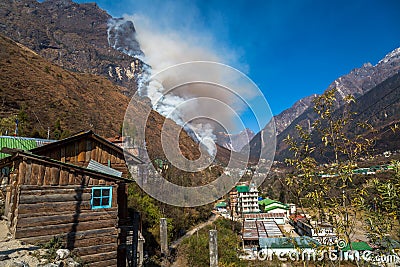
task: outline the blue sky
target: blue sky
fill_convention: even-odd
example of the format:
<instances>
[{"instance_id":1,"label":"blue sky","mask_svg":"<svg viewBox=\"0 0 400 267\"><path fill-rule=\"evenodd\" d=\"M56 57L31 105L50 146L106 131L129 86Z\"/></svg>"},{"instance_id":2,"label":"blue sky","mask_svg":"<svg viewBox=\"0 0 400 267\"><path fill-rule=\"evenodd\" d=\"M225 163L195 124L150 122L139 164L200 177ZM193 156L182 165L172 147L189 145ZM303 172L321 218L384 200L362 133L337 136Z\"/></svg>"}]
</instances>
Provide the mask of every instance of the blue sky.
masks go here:
<instances>
[{"instance_id":1,"label":"blue sky","mask_svg":"<svg viewBox=\"0 0 400 267\"><path fill-rule=\"evenodd\" d=\"M114 17L137 14L147 17L159 29L171 29L205 37L219 53L227 53L228 63L246 73L261 89L269 102L273 114L278 114L301 98L316 93L321 93L338 77L367 62L375 64L389 52L400 46L400 1L302 1L298 0L280 1L267 1L190 0L174 1L125 0L121 1L97 0L97 4ZM94 2L83 0L79 2Z\"/></svg>"}]
</instances>

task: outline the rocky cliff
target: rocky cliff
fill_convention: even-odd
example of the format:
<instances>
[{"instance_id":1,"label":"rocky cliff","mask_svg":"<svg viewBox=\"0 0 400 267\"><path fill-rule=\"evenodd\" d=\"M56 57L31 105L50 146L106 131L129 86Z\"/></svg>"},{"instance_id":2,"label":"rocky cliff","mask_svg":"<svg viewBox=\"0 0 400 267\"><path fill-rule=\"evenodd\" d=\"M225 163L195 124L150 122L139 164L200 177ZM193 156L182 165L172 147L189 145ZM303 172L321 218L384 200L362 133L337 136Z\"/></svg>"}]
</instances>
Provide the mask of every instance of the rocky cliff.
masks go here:
<instances>
[{"instance_id":1,"label":"rocky cliff","mask_svg":"<svg viewBox=\"0 0 400 267\"><path fill-rule=\"evenodd\" d=\"M121 20L113 18L94 3L78 4L68 0L48 0L40 3L35 0L28 0L18 1L6 0L0 2L0 32L17 42L23 44L48 60L66 69L81 72L101 75L106 77L114 83L126 87L125 94L130 94L136 90L136 83L135 78L140 71L142 62L132 55L143 55L139 45L135 38L135 29L132 23L121 22ZM115 45L120 45L131 51L130 55L114 49ZM130 40L129 44L120 40Z\"/></svg>"}]
</instances>

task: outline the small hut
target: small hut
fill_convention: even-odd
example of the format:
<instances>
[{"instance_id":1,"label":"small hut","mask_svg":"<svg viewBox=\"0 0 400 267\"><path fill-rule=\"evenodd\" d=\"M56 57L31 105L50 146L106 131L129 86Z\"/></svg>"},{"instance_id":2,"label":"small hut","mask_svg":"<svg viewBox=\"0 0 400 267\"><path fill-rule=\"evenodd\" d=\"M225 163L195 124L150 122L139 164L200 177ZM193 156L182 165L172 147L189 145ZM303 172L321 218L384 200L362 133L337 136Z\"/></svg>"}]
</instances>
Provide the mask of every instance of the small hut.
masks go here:
<instances>
[{"instance_id":1,"label":"small hut","mask_svg":"<svg viewBox=\"0 0 400 267\"><path fill-rule=\"evenodd\" d=\"M124 227L129 223L127 208L127 184L133 181L128 178L128 170L122 148L111 143L90 131L78 134L66 139L26 151L13 149L7 152L12 155L0 161L0 167L7 176L5 213L10 231L15 238L33 244L47 242L56 236L63 240L67 248L71 250L90 266L125 266L127 232ZM131 164L141 164L141 160L130 154L129 160Z\"/></svg>"}]
</instances>

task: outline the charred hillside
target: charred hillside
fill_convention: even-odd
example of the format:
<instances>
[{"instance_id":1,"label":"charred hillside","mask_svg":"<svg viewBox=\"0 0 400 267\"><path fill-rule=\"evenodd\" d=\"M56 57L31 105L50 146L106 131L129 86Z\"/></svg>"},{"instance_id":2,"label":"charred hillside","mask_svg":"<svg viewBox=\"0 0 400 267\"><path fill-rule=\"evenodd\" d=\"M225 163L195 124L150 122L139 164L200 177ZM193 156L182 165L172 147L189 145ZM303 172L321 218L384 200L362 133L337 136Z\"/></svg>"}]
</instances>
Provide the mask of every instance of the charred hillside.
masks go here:
<instances>
[{"instance_id":1,"label":"charred hillside","mask_svg":"<svg viewBox=\"0 0 400 267\"><path fill-rule=\"evenodd\" d=\"M35 0L9 1L0 1L0 33L5 35L31 49L43 57L55 64L69 70L100 75L106 77L114 83L126 87L125 94L131 93L136 90L135 76L141 71L141 61L113 48L116 43L126 46L121 40L131 40L128 49L138 55L142 54L140 47L135 38L135 29L133 23L121 23L118 19L114 19L94 3L80 4L75 3L70 0L48 0L40 3Z\"/></svg>"},{"instance_id":2,"label":"charred hillside","mask_svg":"<svg viewBox=\"0 0 400 267\"><path fill-rule=\"evenodd\" d=\"M130 99L122 94L125 88L115 85L105 78L91 74L81 74L69 71L51 63L33 51L3 36L0 36L0 66L1 100L0 113L2 118L11 117L23 113L26 121L21 121L21 135L45 137L49 126L51 131L51 138L60 138L60 136L54 136L55 125L58 120L62 129L71 133L87 129L92 129L103 136L113 136L119 133L125 110Z\"/></svg>"}]
</instances>

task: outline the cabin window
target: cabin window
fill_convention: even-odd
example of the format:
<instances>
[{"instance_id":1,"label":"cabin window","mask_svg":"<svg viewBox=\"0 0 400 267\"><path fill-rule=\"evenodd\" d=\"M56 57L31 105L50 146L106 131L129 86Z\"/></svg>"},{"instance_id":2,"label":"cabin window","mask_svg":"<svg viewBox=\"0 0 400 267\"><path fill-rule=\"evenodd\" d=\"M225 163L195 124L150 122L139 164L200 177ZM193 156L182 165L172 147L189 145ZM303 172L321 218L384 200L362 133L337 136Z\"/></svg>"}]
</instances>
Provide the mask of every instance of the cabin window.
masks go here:
<instances>
[{"instance_id":1,"label":"cabin window","mask_svg":"<svg viewBox=\"0 0 400 267\"><path fill-rule=\"evenodd\" d=\"M110 208L111 207L112 199L112 187L94 187L92 188L92 192L91 205L92 209L106 208Z\"/></svg>"}]
</instances>

